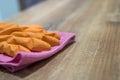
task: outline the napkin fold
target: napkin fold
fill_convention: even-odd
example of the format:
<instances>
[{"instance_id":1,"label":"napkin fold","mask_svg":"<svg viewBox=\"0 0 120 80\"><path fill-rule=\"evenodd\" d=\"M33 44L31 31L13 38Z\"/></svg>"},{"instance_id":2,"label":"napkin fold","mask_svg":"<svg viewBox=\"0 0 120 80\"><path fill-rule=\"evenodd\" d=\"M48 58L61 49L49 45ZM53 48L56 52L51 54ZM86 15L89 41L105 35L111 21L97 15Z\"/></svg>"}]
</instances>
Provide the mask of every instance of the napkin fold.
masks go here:
<instances>
[{"instance_id":1,"label":"napkin fold","mask_svg":"<svg viewBox=\"0 0 120 80\"><path fill-rule=\"evenodd\" d=\"M60 51L61 50L67 45L74 42L75 40L75 34L71 33L63 32L58 32L56 33L60 34L61 38L60 41L60 45L52 47L52 49L48 51L36 52L22 52L16 53L18 54L14 57L10 57L3 54L0 54L0 65L6 68L8 71L13 72L20 70L26 67L35 62L48 58L53 55Z\"/></svg>"}]
</instances>

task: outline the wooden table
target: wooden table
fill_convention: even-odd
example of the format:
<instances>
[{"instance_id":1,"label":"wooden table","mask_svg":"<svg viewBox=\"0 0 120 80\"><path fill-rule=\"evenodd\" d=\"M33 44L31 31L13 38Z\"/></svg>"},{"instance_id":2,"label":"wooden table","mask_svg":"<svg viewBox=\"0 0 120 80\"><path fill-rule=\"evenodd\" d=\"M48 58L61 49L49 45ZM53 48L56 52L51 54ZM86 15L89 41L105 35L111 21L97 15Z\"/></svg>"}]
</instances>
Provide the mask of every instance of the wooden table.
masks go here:
<instances>
[{"instance_id":1,"label":"wooden table","mask_svg":"<svg viewBox=\"0 0 120 80\"><path fill-rule=\"evenodd\" d=\"M26 10L17 16L13 18L8 20L7 22L16 23L23 25L30 24L42 24L46 29L53 30L68 32L72 32L76 34L76 41L74 44L70 45L60 52L46 60L38 62L23 70L19 71L15 73L10 73L5 70L6 69L0 68L0 80L120 80L120 20L120 16L115 13L120 13L119 10L119 0L47 0L43 2L27 10Z\"/></svg>"}]
</instances>

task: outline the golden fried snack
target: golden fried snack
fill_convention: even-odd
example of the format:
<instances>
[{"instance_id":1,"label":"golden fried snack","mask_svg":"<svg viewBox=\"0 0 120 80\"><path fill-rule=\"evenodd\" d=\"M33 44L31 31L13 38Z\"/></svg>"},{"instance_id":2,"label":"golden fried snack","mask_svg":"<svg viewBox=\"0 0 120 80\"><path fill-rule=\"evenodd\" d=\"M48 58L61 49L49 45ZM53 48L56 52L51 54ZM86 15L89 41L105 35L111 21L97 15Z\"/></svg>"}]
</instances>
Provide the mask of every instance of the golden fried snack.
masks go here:
<instances>
[{"instance_id":1,"label":"golden fried snack","mask_svg":"<svg viewBox=\"0 0 120 80\"><path fill-rule=\"evenodd\" d=\"M60 36L57 34L53 32L49 32L42 28L44 27L37 25L20 26L16 24L2 23L1 21L0 26L0 53L3 53L9 56L13 56L12 57L16 55L17 53L22 51L27 52L33 51L37 52L35 51L39 52L41 51L50 50L51 48L51 47L59 45L60 41Z\"/></svg>"}]
</instances>

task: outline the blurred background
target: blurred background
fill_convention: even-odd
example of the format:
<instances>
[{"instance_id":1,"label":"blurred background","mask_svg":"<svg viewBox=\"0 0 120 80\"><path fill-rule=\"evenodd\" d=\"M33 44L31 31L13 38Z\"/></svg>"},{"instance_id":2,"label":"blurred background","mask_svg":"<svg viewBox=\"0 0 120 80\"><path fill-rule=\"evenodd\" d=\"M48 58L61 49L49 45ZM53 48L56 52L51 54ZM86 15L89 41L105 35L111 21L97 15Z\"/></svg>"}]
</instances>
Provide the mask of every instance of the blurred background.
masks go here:
<instances>
[{"instance_id":1,"label":"blurred background","mask_svg":"<svg viewBox=\"0 0 120 80\"><path fill-rule=\"evenodd\" d=\"M28 8L29 8L34 5L43 1L46 1L44 0L0 0L0 21L4 21L7 20L7 19L12 17L16 15L20 12Z\"/></svg>"}]
</instances>

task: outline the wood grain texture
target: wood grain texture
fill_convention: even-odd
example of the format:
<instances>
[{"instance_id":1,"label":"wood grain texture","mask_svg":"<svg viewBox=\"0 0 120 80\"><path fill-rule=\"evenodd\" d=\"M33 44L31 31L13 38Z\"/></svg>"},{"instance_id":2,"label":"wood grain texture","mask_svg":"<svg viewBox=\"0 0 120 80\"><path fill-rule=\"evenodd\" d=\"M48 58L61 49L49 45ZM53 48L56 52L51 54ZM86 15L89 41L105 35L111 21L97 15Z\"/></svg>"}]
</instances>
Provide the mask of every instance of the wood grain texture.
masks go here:
<instances>
[{"instance_id":1,"label":"wood grain texture","mask_svg":"<svg viewBox=\"0 0 120 80\"><path fill-rule=\"evenodd\" d=\"M19 71L15 73L9 73L0 67L0 80L120 80L120 37L119 39L120 31L120 24L119 19L114 19L117 18L112 16L115 14L115 9L120 7L119 6L119 4L116 4L120 1L118 0L46 0L46 1L31 8L23 12L17 16L13 18L8 20L7 22L17 23L22 25L31 24L40 24L44 25L46 29L53 30L63 31L68 32L72 32L76 34L76 41L74 44L70 45L60 52L46 60L38 62L34 64L23 70ZM118 5L117 7L114 5Z\"/></svg>"}]
</instances>

